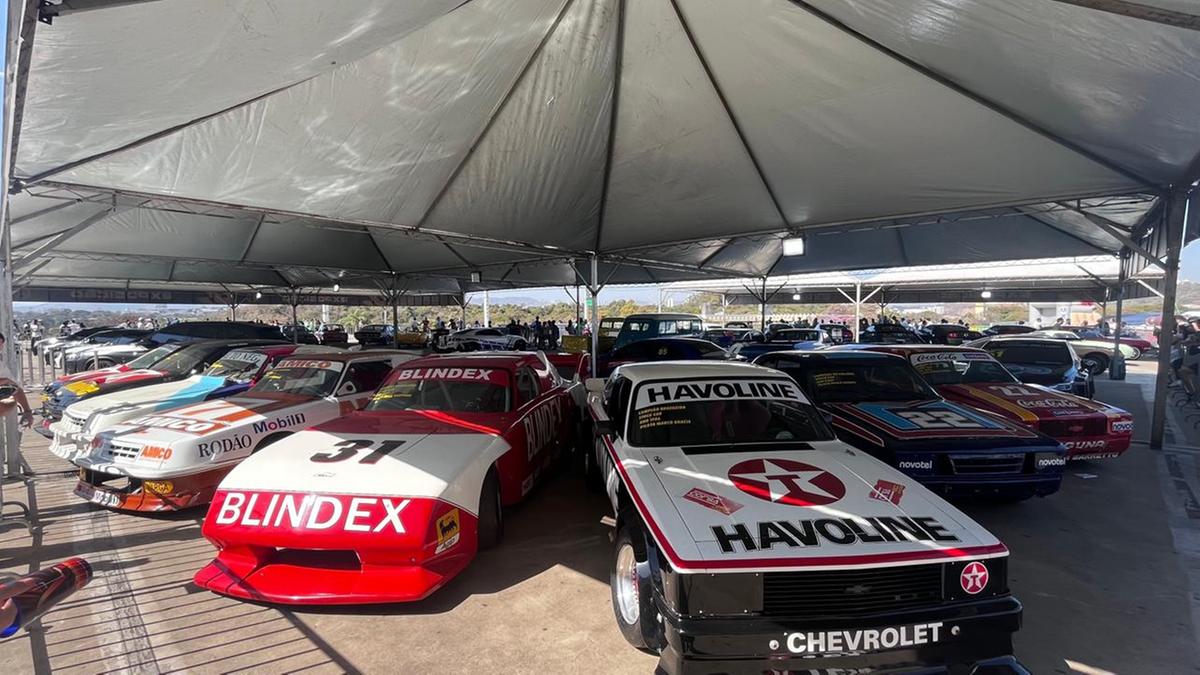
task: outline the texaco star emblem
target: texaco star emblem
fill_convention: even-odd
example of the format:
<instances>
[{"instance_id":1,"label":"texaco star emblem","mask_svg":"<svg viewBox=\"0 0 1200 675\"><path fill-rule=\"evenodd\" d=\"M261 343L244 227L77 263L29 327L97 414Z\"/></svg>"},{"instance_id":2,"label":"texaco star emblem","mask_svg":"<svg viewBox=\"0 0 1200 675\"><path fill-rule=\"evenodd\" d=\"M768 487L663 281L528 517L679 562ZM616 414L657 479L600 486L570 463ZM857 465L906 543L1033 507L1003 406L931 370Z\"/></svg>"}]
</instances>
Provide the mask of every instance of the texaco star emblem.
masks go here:
<instances>
[{"instance_id":1,"label":"texaco star emblem","mask_svg":"<svg viewBox=\"0 0 1200 675\"><path fill-rule=\"evenodd\" d=\"M728 472L729 479L740 490L757 498L777 503L799 506L816 506L834 503L846 495L846 489L842 481L828 471L802 462L786 459L760 459L744 460L732 466Z\"/></svg>"},{"instance_id":2,"label":"texaco star emblem","mask_svg":"<svg viewBox=\"0 0 1200 675\"><path fill-rule=\"evenodd\" d=\"M960 576L960 583L963 590L967 593L972 595L977 594L984 590L988 584L989 574L985 565L978 561L974 561L965 566Z\"/></svg>"}]
</instances>

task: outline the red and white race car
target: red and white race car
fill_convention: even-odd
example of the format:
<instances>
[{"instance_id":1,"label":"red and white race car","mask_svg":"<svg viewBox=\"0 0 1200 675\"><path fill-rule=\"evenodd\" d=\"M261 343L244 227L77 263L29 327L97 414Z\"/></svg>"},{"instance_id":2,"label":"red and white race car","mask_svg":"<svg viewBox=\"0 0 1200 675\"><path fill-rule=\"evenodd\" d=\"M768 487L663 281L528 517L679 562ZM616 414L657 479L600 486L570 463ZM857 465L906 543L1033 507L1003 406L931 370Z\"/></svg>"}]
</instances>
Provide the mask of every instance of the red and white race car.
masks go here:
<instances>
[{"instance_id":1,"label":"red and white race car","mask_svg":"<svg viewBox=\"0 0 1200 675\"><path fill-rule=\"evenodd\" d=\"M302 604L355 604L422 600L463 570L480 549L496 544L502 536L502 507L522 500L577 437L570 427L578 418L574 401L557 372L542 354L496 352L427 357L407 362L393 372L363 410L303 431L274 444L239 464L219 485L201 532L218 548L217 558L195 575L195 583L210 590L250 600Z\"/></svg>"},{"instance_id":2,"label":"red and white race car","mask_svg":"<svg viewBox=\"0 0 1200 675\"><path fill-rule=\"evenodd\" d=\"M295 432L341 416L362 407L395 366L416 356L399 352L371 351L363 352L310 353L284 358L246 392L226 399L211 400L145 415L98 433L87 453L72 460L82 470L74 493L88 501L121 510L142 511L178 510L208 503L221 479L238 463L256 451Z\"/></svg>"}]
</instances>

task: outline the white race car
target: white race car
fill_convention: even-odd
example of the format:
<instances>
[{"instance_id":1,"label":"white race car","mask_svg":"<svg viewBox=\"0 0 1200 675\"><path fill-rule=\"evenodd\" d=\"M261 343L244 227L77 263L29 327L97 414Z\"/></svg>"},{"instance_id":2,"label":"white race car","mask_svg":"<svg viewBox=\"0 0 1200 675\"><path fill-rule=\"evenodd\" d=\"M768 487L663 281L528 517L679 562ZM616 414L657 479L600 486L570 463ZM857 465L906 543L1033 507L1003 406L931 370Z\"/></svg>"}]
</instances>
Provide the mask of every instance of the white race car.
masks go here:
<instances>
[{"instance_id":1,"label":"white race car","mask_svg":"<svg viewBox=\"0 0 1200 675\"><path fill-rule=\"evenodd\" d=\"M662 672L865 672L879 669L942 668L965 673L982 664L1024 673L1012 657L1011 634L1020 626L1021 606L1009 593L1006 577L1007 548L981 526L897 470L839 441L793 380L772 369L735 363L663 362L623 365L606 380L589 380L589 409L596 422L602 473L616 514L617 532L611 583L614 610L621 631L632 645L659 653Z\"/></svg>"},{"instance_id":2,"label":"white race car","mask_svg":"<svg viewBox=\"0 0 1200 675\"><path fill-rule=\"evenodd\" d=\"M238 463L256 451L295 432L341 416L361 407L395 366L416 356L399 352L372 351L304 354L283 359L246 392L226 399L207 401L141 416L99 433L91 444L90 451L73 461L81 470L75 493L86 500L121 510L140 511L178 510L209 503L220 480Z\"/></svg>"},{"instance_id":3,"label":"white race car","mask_svg":"<svg viewBox=\"0 0 1200 675\"><path fill-rule=\"evenodd\" d=\"M61 418L48 426L52 436L50 451L57 456L70 461L87 451L98 433L134 418L192 403L227 397L244 392L279 359L295 353L329 351L325 348L279 344L236 348L226 352L201 373L185 378L88 397L66 407Z\"/></svg>"},{"instance_id":4,"label":"white race car","mask_svg":"<svg viewBox=\"0 0 1200 675\"><path fill-rule=\"evenodd\" d=\"M506 351L510 350L521 351L527 350L528 342L520 335L510 335L496 328L471 328L440 337L435 344L436 351L446 352L451 351Z\"/></svg>"}]
</instances>

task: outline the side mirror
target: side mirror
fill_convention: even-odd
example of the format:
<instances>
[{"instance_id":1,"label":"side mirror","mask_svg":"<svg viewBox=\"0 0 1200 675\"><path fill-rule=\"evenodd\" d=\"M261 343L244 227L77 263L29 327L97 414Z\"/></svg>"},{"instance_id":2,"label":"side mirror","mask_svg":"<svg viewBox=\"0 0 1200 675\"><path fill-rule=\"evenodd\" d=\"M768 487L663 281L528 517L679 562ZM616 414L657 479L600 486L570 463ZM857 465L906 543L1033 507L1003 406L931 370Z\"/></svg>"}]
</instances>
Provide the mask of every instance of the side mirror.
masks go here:
<instances>
[{"instance_id":1,"label":"side mirror","mask_svg":"<svg viewBox=\"0 0 1200 675\"><path fill-rule=\"evenodd\" d=\"M588 378L585 383L586 390L590 394L602 395L606 385L606 378Z\"/></svg>"},{"instance_id":2,"label":"side mirror","mask_svg":"<svg viewBox=\"0 0 1200 675\"><path fill-rule=\"evenodd\" d=\"M593 422L596 433L603 435L611 435L613 432L613 425L611 420L606 419L604 420L594 420Z\"/></svg>"},{"instance_id":3,"label":"side mirror","mask_svg":"<svg viewBox=\"0 0 1200 675\"><path fill-rule=\"evenodd\" d=\"M337 392L337 396L345 396L357 393L357 388L352 381L347 381L340 386Z\"/></svg>"}]
</instances>

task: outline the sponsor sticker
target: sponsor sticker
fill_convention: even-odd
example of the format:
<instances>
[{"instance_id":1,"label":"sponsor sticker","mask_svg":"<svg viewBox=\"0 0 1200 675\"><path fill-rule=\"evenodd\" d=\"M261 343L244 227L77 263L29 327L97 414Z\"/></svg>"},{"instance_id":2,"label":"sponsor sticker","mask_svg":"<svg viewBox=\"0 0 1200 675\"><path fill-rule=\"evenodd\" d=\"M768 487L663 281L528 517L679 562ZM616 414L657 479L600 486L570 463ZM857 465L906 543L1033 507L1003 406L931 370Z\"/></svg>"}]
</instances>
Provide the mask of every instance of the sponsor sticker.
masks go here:
<instances>
[{"instance_id":1,"label":"sponsor sticker","mask_svg":"<svg viewBox=\"0 0 1200 675\"><path fill-rule=\"evenodd\" d=\"M1039 457L1036 461L1036 466L1039 470L1044 468L1053 467L1061 467L1065 466L1067 461L1065 457Z\"/></svg>"},{"instance_id":2,"label":"sponsor sticker","mask_svg":"<svg viewBox=\"0 0 1200 675\"><path fill-rule=\"evenodd\" d=\"M460 517L459 510L456 508L448 512L437 520L435 524L437 540L437 546L435 550L435 554L439 554L455 545L460 540Z\"/></svg>"},{"instance_id":3,"label":"sponsor sticker","mask_svg":"<svg viewBox=\"0 0 1200 675\"><path fill-rule=\"evenodd\" d=\"M373 534L406 534L406 529L400 516L412 501L407 499L380 497L355 497L306 494L262 493L231 491L224 494L214 521L216 525L237 526L251 528L276 528Z\"/></svg>"},{"instance_id":4,"label":"sponsor sticker","mask_svg":"<svg viewBox=\"0 0 1200 675\"><path fill-rule=\"evenodd\" d=\"M217 422L192 420L167 416L152 415L138 418L127 422L128 426L167 429L197 435L201 435L221 427L226 426Z\"/></svg>"},{"instance_id":5,"label":"sponsor sticker","mask_svg":"<svg viewBox=\"0 0 1200 675\"><path fill-rule=\"evenodd\" d=\"M1083 407L1076 402L1064 397L1045 397L1047 398L1027 399L1019 399L1015 402L1020 406L1027 409L1037 409L1041 408L1050 409L1073 409Z\"/></svg>"},{"instance_id":6,"label":"sponsor sticker","mask_svg":"<svg viewBox=\"0 0 1200 675\"><path fill-rule=\"evenodd\" d=\"M252 442L250 435L246 434L239 434L225 438L221 438L197 443L197 448L200 458L208 458L240 450L250 449Z\"/></svg>"},{"instance_id":7,"label":"sponsor sticker","mask_svg":"<svg viewBox=\"0 0 1200 675\"><path fill-rule=\"evenodd\" d=\"M943 621L903 626L854 630L841 630L787 633L784 645L789 653L800 655L818 655L871 652L889 649L912 647L931 644L941 641Z\"/></svg>"},{"instance_id":8,"label":"sponsor sticker","mask_svg":"<svg viewBox=\"0 0 1200 675\"><path fill-rule=\"evenodd\" d=\"M98 391L100 387L94 381L86 380L65 385L65 389L77 395L86 395Z\"/></svg>"},{"instance_id":9,"label":"sponsor sticker","mask_svg":"<svg viewBox=\"0 0 1200 675\"><path fill-rule=\"evenodd\" d=\"M341 371L345 365L339 361L303 359L284 359L275 367L280 368L290 368Z\"/></svg>"},{"instance_id":10,"label":"sponsor sticker","mask_svg":"<svg viewBox=\"0 0 1200 675\"><path fill-rule=\"evenodd\" d=\"M415 368L403 369L397 372L394 379L398 381L405 380L451 380L466 381L489 382L502 385L507 383L507 379L504 375L505 371L494 369L454 367L444 367L442 368Z\"/></svg>"},{"instance_id":11,"label":"sponsor sticker","mask_svg":"<svg viewBox=\"0 0 1200 675\"><path fill-rule=\"evenodd\" d=\"M683 495L683 498L726 515L730 515L743 507L743 505L733 500L704 490L699 488L693 488Z\"/></svg>"},{"instance_id":12,"label":"sponsor sticker","mask_svg":"<svg viewBox=\"0 0 1200 675\"><path fill-rule=\"evenodd\" d=\"M728 469L728 477L739 490L756 498L775 503L797 506L818 506L834 503L846 495L845 484L835 475L821 468L794 460L779 458L770 459L759 458L741 461Z\"/></svg>"},{"instance_id":13,"label":"sponsor sticker","mask_svg":"<svg viewBox=\"0 0 1200 675\"><path fill-rule=\"evenodd\" d=\"M771 550L778 546L790 548L810 548L826 544L859 546L863 545L896 542L959 542L959 538L948 531L939 521L931 517L885 516L853 517L764 521L756 523L737 523L730 527L715 525L709 527L722 553L737 553L739 548L743 551Z\"/></svg>"},{"instance_id":14,"label":"sponsor sticker","mask_svg":"<svg viewBox=\"0 0 1200 675\"><path fill-rule=\"evenodd\" d=\"M885 480L879 479L871 492L870 498L882 501L887 501L899 505L903 495L904 485Z\"/></svg>"},{"instance_id":15,"label":"sponsor sticker","mask_svg":"<svg viewBox=\"0 0 1200 675\"><path fill-rule=\"evenodd\" d=\"M965 566L960 575L960 585L964 592L971 595L975 595L981 592L986 588L989 578L989 573L985 564L979 561L972 561Z\"/></svg>"},{"instance_id":16,"label":"sponsor sticker","mask_svg":"<svg viewBox=\"0 0 1200 675\"><path fill-rule=\"evenodd\" d=\"M898 468L902 470L931 470L934 468L934 464L933 460L904 460L898 462Z\"/></svg>"},{"instance_id":17,"label":"sponsor sticker","mask_svg":"<svg viewBox=\"0 0 1200 675\"><path fill-rule=\"evenodd\" d=\"M164 461L170 459L173 453L171 448L167 447L151 445L142 446L139 456L139 460Z\"/></svg>"},{"instance_id":18,"label":"sponsor sticker","mask_svg":"<svg viewBox=\"0 0 1200 675\"><path fill-rule=\"evenodd\" d=\"M1112 431L1115 433L1131 433L1133 430L1133 420L1124 420L1122 421L1117 421L1112 423Z\"/></svg>"},{"instance_id":19,"label":"sponsor sticker","mask_svg":"<svg viewBox=\"0 0 1200 675\"><path fill-rule=\"evenodd\" d=\"M954 361L993 361L992 357L988 353L968 352L943 352L921 353L914 354L910 359L914 365L937 362Z\"/></svg>"},{"instance_id":20,"label":"sponsor sticker","mask_svg":"<svg viewBox=\"0 0 1200 675\"><path fill-rule=\"evenodd\" d=\"M94 486L81 482L76 485L75 494L86 501L103 506L112 507L117 507L120 503L120 499L116 494L103 490L97 490Z\"/></svg>"},{"instance_id":21,"label":"sponsor sticker","mask_svg":"<svg viewBox=\"0 0 1200 675\"><path fill-rule=\"evenodd\" d=\"M683 403L695 401L753 399L778 399L807 402L794 382L780 379L763 379L757 380L683 381L649 383L639 388L635 407L639 409L669 403Z\"/></svg>"},{"instance_id":22,"label":"sponsor sticker","mask_svg":"<svg viewBox=\"0 0 1200 675\"><path fill-rule=\"evenodd\" d=\"M1107 447L1107 441L1100 439L1095 440L1079 441L1069 441L1064 443L1068 450L1088 450L1101 449Z\"/></svg>"}]
</instances>

